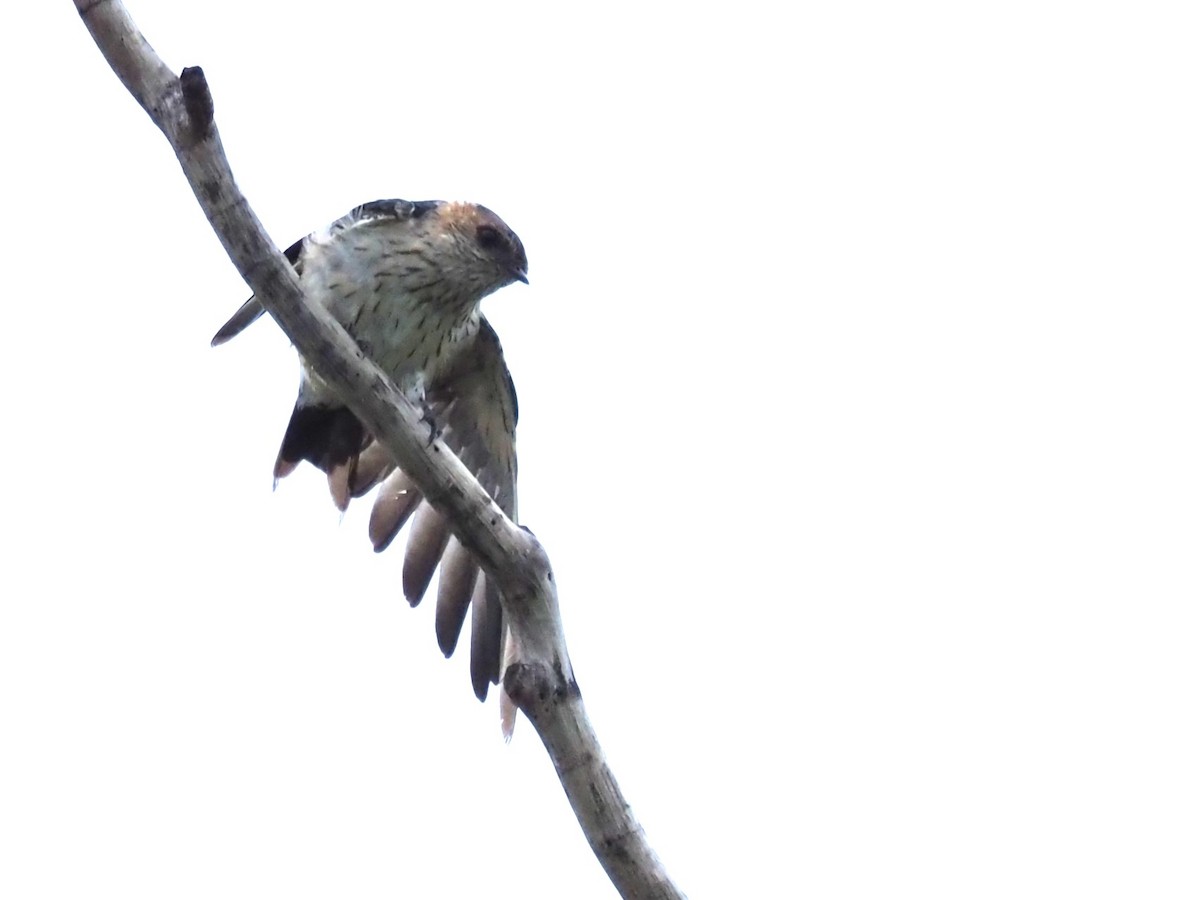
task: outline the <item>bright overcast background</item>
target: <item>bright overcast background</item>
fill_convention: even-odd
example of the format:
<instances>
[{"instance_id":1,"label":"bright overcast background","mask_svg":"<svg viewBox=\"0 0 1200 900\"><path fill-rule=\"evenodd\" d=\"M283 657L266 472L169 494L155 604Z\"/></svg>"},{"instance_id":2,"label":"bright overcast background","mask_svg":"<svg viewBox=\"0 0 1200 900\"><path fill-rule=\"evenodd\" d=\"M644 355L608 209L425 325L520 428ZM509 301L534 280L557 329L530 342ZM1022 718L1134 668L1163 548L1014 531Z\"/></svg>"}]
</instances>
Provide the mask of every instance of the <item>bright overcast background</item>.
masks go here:
<instances>
[{"instance_id":1,"label":"bright overcast background","mask_svg":"<svg viewBox=\"0 0 1200 900\"><path fill-rule=\"evenodd\" d=\"M520 393L520 511L553 559L576 675L614 770L666 866L692 897L1192 897L1200 893L1200 627L1200 218L1200 69L1192 4L1020 3L658 4L139 2L129 10L171 68L202 64L214 91L218 127L242 189L281 247L370 198L471 199L497 210L527 245L531 278L486 300ZM6 402L0 460L6 475L0 640L0 895L9 898L612 897L531 727L502 743L495 704L474 701L463 658L441 659L429 605L410 610L399 589L400 552L371 553L363 504L340 519L311 468L271 488L271 469L299 375L289 343L268 319L217 351L207 340L249 293L201 216L168 145L109 70L67 0L21 4L0 38L5 127L1 173Z\"/></svg>"}]
</instances>

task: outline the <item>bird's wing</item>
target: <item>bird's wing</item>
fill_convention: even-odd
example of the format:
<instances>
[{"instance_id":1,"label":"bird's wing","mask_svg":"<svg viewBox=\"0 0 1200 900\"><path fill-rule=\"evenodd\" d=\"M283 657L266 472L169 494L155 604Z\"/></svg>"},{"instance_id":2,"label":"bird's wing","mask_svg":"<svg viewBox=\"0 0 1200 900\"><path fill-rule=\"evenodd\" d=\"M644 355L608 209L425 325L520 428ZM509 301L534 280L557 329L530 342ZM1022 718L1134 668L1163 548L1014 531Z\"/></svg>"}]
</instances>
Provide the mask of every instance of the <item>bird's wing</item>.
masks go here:
<instances>
[{"instance_id":1,"label":"bird's wing","mask_svg":"<svg viewBox=\"0 0 1200 900\"><path fill-rule=\"evenodd\" d=\"M303 250L308 239L328 240L348 231L393 224L399 221L418 219L439 206L441 201L412 201L391 199L371 201L358 206L332 223L324 230L297 241L284 251L284 256L299 274L302 270ZM242 306L216 333L211 342L211 346L217 346L230 340L259 318L265 310L253 295Z\"/></svg>"},{"instance_id":2,"label":"bird's wing","mask_svg":"<svg viewBox=\"0 0 1200 900\"><path fill-rule=\"evenodd\" d=\"M387 546L410 516L416 511L406 551L402 579L406 597L413 606L422 599L436 567L441 563L435 623L439 646L448 657L455 649L468 608L472 609L471 676L476 696L485 699L489 683L498 683L504 631L498 592L451 533L442 517L426 503L419 506L421 497L402 471L390 472L376 498L371 518L371 537L377 551ZM497 336L485 318L472 349L453 372L428 390L426 398L442 431L441 437L510 518L516 518L516 473L515 430L518 410L515 390ZM365 492L391 464L375 465L387 456L374 444L360 454L355 493Z\"/></svg>"},{"instance_id":3,"label":"bird's wing","mask_svg":"<svg viewBox=\"0 0 1200 900\"><path fill-rule=\"evenodd\" d=\"M247 327L259 318L265 311L255 296L251 296L237 311L218 331L211 340L210 346L215 347L221 345L239 334ZM301 268L300 262L304 239L300 239L294 243L284 251L284 256L299 274Z\"/></svg>"}]
</instances>

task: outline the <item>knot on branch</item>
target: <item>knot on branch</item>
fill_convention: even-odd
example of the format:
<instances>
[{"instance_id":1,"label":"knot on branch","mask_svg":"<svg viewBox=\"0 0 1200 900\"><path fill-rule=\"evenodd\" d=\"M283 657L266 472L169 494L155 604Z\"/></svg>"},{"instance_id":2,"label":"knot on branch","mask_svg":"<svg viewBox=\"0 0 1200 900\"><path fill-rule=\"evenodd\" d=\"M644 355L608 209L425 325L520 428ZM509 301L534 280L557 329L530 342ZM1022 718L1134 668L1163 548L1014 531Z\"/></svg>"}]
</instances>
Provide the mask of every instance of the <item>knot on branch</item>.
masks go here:
<instances>
[{"instance_id":1,"label":"knot on branch","mask_svg":"<svg viewBox=\"0 0 1200 900\"><path fill-rule=\"evenodd\" d=\"M537 722L539 716L561 703L582 696L579 687L573 677L569 678L559 669L543 664L517 662L509 665L505 671L504 680L504 690L521 711L532 721Z\"/></svg>"},{"instance_id":2,"label":"knot on branch","mask_svg":"<svg viewBox=\"0 0 1200 900\"><path fill-rule=\"evenodd\" d=\"M179 78L184 106L188 116L190 137L196 143L209 136L214 120L214 102L202 68L198 66L184 68Z\"/></svg>"}]
</instances>

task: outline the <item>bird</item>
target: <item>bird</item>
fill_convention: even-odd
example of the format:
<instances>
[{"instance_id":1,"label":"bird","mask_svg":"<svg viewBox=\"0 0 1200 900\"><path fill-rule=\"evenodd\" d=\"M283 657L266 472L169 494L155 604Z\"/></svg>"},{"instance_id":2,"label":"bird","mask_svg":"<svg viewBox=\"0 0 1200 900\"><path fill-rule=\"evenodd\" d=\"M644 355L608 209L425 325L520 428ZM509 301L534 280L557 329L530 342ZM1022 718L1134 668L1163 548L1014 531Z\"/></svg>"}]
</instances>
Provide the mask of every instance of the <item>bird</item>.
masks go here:
<instances>
[{"instance_id":1,"label":"bird","mask_svg":"<svg viewBox=\"0 0 1200 900\"><path fill-rule=\"evenodd\" d=\"M367 202L288 247L283 254L296 270L304 294L328 310L363 350L424 413L433 430L455 452L510 519L516 520L516 453L517 395L497 334L480 311L482 298L514 282L528 283L526 252L518 236L490 209L470 202L390 200ZM420 603L439 564L441 568L435 614L435 637L447 658L454 652L469 608L471 612L470 674L475 696L485 701L490 684L499 684L506 631L498 591L409 478L302 356L300 389L272 470L276 483L306 461L327 474L332 499L340 510L378 485L368 532L376 553L386 549L410 517L412 521L402 572L402 588L411 606ZM264 313L262 306L254 295L214 334L214 348L235 337Z\"/></svg>"}]
</instances>

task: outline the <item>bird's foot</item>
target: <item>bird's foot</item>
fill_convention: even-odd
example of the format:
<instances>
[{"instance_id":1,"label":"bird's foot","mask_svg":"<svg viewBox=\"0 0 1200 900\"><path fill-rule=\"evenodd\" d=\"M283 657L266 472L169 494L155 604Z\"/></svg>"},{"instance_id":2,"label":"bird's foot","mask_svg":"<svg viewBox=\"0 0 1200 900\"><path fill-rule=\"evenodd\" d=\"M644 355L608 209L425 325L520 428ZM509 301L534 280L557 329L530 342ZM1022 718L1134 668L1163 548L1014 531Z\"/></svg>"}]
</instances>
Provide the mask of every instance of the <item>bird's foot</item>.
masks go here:
<instances>
[{"instance_id":1,"label":"bird's foot","mask_svg":"<svg viewBox=\"0 0 1200 900\"><path fill-rule=\"evenodd\" d=\"M429 426L430 430L428 445L432 445L440 435L442 430L436 420L432 406L426 401L422 399L419 404L422 411L421 421Z\"/></svg>"}]
</instances>

